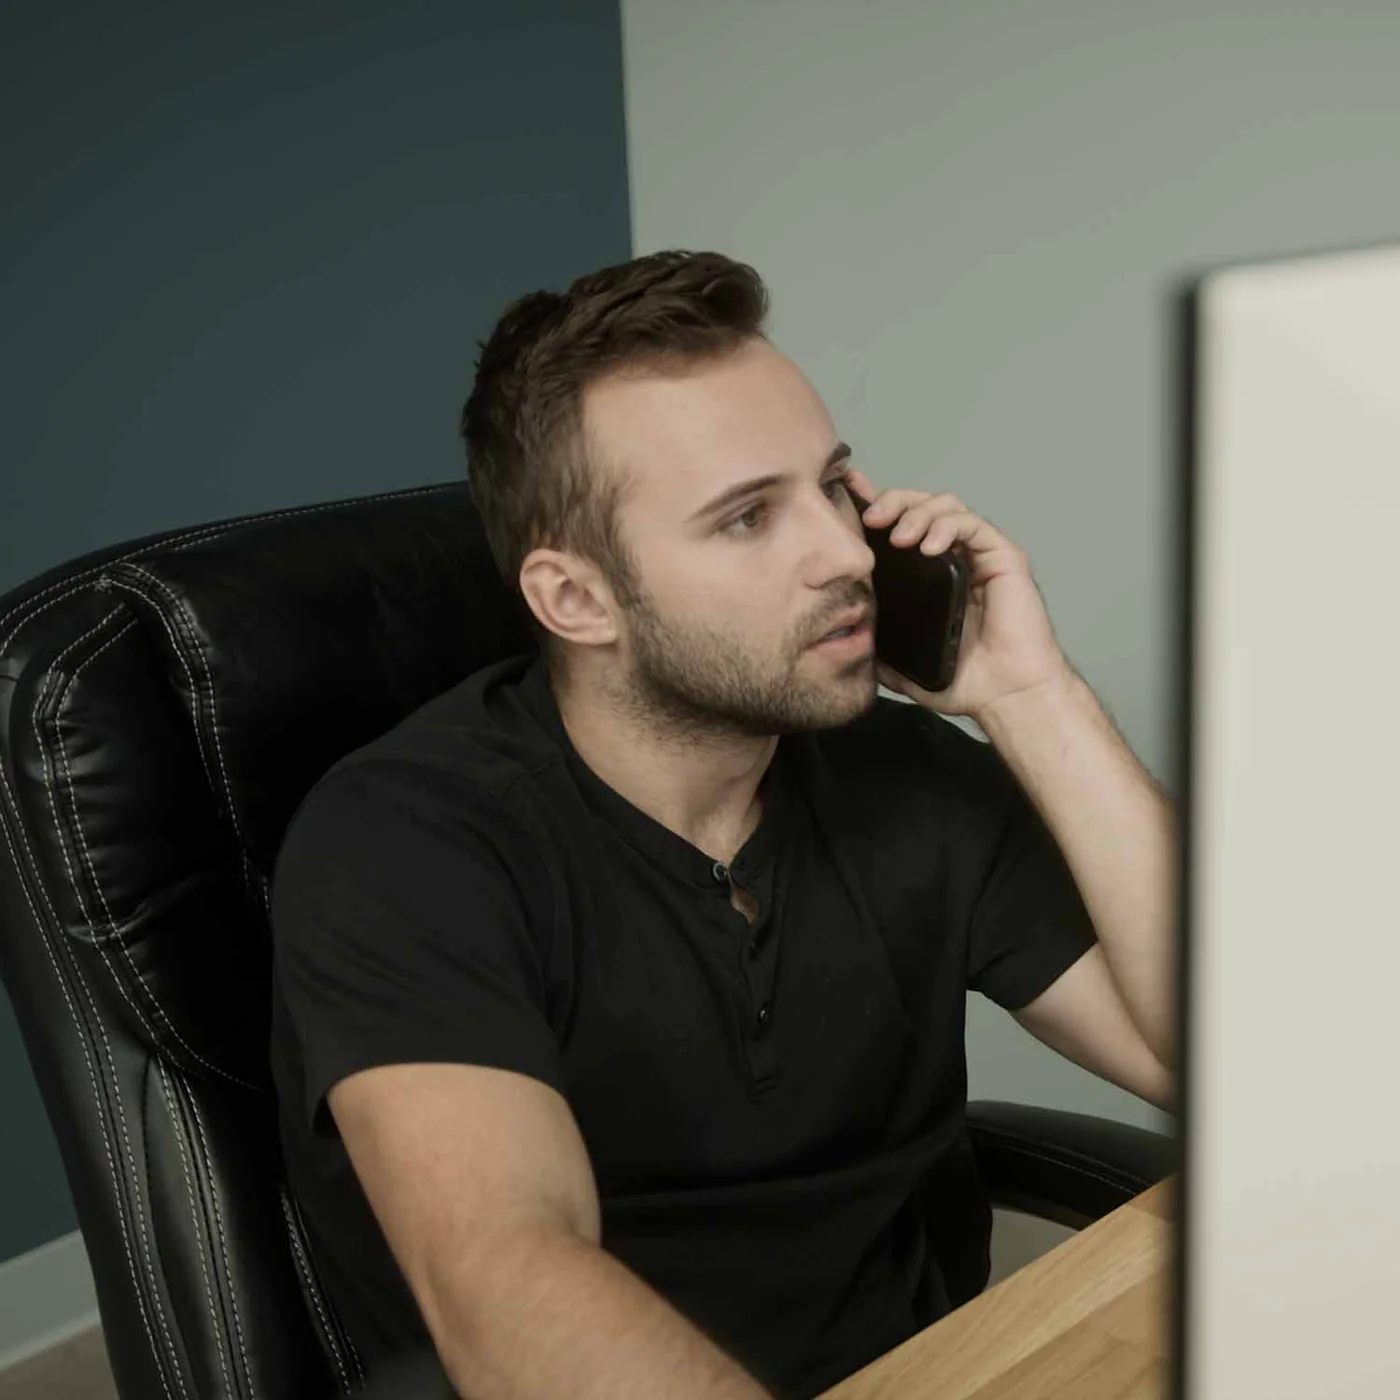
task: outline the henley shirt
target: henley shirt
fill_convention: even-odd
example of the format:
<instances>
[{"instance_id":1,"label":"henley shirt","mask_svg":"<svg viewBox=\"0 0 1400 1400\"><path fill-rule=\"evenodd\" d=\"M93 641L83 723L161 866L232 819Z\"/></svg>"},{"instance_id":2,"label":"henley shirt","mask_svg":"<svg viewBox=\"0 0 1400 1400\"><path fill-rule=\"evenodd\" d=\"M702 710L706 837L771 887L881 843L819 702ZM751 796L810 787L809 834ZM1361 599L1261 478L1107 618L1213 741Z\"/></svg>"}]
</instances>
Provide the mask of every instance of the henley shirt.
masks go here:
<instances>
[{"instance_id":1,"label":"henley shirt","mask_svg":"<svg viewBox=\"0 0 1400 1400\"><path fill-rule=\"evenodd\" d=\"M921 706L880 696L862 717L829 731L782 735L762 783L762 820L727 867L637 808L586 766L564 728L540 652L532 650L480 669L329 769L297 808L278 853L273 882L274 987L272 1059L289 1187L303 1215L317 1272L365 1368L432 1342L363 1193L325 1101L328 1090L353 1072L388 1063L457 1062L512 1069L554 1087L569 1103L588 1150L600 1199L603 1248L635 1272L781 1400L808 1400L977 1294L988 1281L991 1213L973 1161L966 1122L965 1003L970 988L1013 1010L1033 1000L1096 942L1089 915L1054 837L994 748ZM757 905L752 922L731 903L735 886Z\"/></svg>"}]
</instances>

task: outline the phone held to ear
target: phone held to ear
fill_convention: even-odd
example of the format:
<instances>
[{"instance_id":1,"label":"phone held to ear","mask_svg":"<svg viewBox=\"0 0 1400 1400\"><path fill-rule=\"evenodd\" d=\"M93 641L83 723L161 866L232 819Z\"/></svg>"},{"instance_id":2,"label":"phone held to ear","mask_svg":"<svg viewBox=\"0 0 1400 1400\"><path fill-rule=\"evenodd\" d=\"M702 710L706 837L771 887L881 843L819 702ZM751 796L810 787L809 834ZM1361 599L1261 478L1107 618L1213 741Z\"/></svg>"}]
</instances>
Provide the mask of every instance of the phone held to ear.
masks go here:
<instances>
[{"instance_id":1,"label":"phone held to ear","mask_svg":"<svg viewBox=\"0 0 1400 1400\"><path fill-rule=\"evenodd\" d=\"M930 557L914 545L902 547L891 544L890 535L896 522L873 528L862 521L865 537L875 556L873 583L877 613L874 643L876 657L901 675L929 692L946 689L954 679L970 582L969 567L957 548ZM871 503L848 484L846 489L862 514Z\"/></svg>"}]
</instances>

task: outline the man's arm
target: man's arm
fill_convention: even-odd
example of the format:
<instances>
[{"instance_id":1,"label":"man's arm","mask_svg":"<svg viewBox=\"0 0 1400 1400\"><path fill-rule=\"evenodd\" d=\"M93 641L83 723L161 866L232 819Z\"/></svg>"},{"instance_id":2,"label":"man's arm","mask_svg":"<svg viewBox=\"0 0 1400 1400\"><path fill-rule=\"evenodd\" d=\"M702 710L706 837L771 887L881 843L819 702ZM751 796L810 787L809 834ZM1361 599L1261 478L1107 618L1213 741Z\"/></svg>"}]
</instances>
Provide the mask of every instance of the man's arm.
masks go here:
<instances>
[{"instance_id":1,"label":"man's arm","mask_svg":"<svg viewBox=\"0 0 1400 1400\"><path fill-rule=\"evenodd\" d=\"M477 1400L648 1400L661 1395L699 1400L771 1400L767 1391L664 1299L601 1247L600 1211L590 1162L573 1114L558 1091L528 1076L496 1068L454 1064L386 1065L352 1074L332 1087L327 1099L348 1153L400 1268L415 1295L444 1368L459 1393Z\"/></svg>"},{"instance_id":2,"label":"man's arm","mask_svg":"<svg viewBox=\"0 0 1400 1400\"><path fill-rule=\"evenodd\" d=\"M1168 1112L1176 1112L1175 1089L1172 1075L1153 1054L1132 1021L1111 974L1101 945L1092 947L1028 1005L1010 1013L1016 1021L1050 1048L1091 1072Z\"/></svg>"},{"instance_id":3,"label":"man's arm","mask_svg":"<svg viewBox=\"0 0 1400 1400\"><path fill-rule=\"evenodd\" d=\"M1150 1055L1169 1070L1174 1066L1174 939L1178 842L1171 800L1134 756L1084 680L1071 671L1053 683L1004 698L974 716L1040 812L1064 856L1092 920L1112 979L1068 972L1017 1017L1049 1044L1083 1033L1084 1022L1097 1022L1105 1031L1096 1039L1111 1061L1100 1073L1119 1082L1111 1060L1122 1055L1121 1074L1141 1079L1140 1048L1113 1030L1124 1009Z\"/></svg>"}]
</instances>

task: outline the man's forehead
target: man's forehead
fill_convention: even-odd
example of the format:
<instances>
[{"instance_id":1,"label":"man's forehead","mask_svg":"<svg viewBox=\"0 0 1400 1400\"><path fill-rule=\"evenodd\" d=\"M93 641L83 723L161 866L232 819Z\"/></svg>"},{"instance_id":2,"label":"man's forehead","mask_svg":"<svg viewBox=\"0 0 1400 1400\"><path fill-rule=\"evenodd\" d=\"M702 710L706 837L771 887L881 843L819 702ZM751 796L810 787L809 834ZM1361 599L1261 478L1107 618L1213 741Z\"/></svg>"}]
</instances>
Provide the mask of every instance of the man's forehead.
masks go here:
<instances>
[{"instance_id":1,"label":"man's forehead","mask_svg":"<svg viewBox=\"0 0 1400 1400\"><path fill-rule=\"evenodd\" d=\"M769 347L766 361L755 374L737 371L732 364L697 368L688 373L635 373L590 385L584 415L594 450L627 480L627 494L636 504L690 516L720 492L768 477L780 481L802 480L850 455L850 447L837 441L822 402L793 365Z\"/></svg>"}]
</instances>

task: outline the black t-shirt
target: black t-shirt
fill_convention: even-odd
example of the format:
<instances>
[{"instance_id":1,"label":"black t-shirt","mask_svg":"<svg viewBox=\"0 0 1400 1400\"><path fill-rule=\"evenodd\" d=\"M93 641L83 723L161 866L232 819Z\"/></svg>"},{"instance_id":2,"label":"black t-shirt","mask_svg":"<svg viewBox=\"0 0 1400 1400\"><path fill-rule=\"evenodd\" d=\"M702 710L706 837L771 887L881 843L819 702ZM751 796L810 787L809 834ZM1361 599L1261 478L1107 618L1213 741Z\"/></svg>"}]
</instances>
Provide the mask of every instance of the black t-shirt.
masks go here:
<instances>
[{"instance_id":1,"label":"black t-shirt","mask_svg":"<svg viewBox=\"0 0 1400 1400\"><path fill-rule=\"evenodd\" d=\"M564 730L539 652L488 665L335 765L309 793L293 819L275 867L273 1061L287 1169L325 1286L365 1365L430 1343L417 1308L369 1209L324 1101L330 1086L359 1069L394 1062L464 1062L510 1068L554 1086L569 1102L589 1151L601 1203L602 1243L780 1398L817 1395L978 1292L986 1285L991 1214L976 1176L966 1130L965 1002L970 987L1012 1010L1028 1003L1094 944L1091 920L1052 835L993 748L916 705L879 696L868 713L839 729L781 737L764 782L762 820L728 869L624 799L586 766ZM731 903L731 880L758 902L752 924Z\"/></svg>"}]
</instances>

